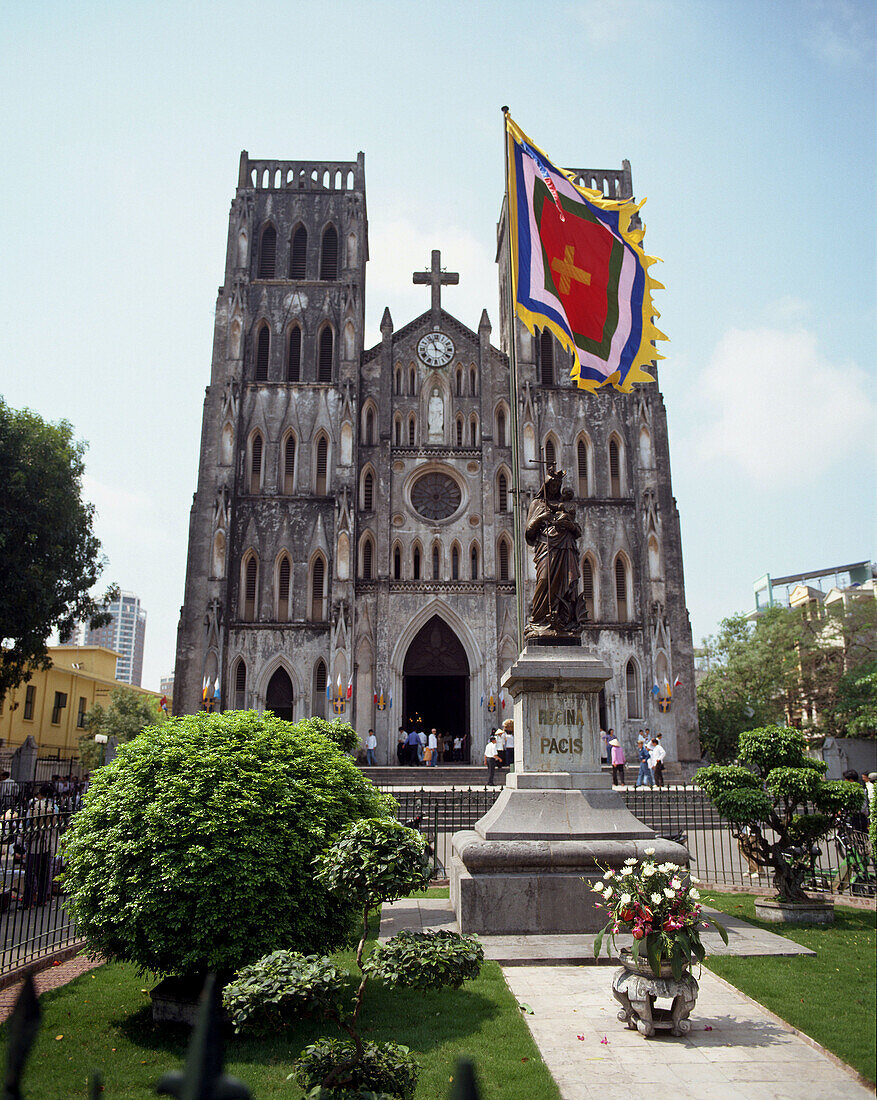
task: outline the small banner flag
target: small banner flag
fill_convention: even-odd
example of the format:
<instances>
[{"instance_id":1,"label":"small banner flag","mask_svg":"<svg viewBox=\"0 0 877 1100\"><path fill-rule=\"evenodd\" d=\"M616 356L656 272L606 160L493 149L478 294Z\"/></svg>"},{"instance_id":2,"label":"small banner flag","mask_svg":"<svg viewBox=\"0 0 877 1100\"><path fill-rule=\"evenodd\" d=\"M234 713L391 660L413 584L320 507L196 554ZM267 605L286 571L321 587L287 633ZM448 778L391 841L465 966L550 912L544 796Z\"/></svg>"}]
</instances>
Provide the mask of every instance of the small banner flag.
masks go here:
<instances>
[{"instance_id":1,"label":"small banner flag","mask_svg":"<svg viewBox=\"0 0 877 1100\"><path fill-rule=\"evenodd\" d=\"M574 173L557 168L505 113L508 148L508 209L513 293L516 313L535 337L537 329L550 331L573 358L572 376L579 388L593 392L607 384L626 394L632 391L634 383L654 380L644 367L662 356L655 350L654 341L668 339L653 323L658 314L652 302L652 291L664 287L648 273L656 258L645 255L641 244L644 234L637 215L641 206L630 198L610 199L575 182Z\"/></svg>"},{"instance_id":2,"label":"small banner flag","mask_svg":"<svg viewBox=\"0 0 877 1100\"><path fill-rule=\"evenodd\" d=\"M377 696L376 704L378 710L382 711L386 709L386 705L384 693L383 688L381 687Z\"/></svg>"},{"instance_id":3,"label":"small banner flag","mask_svg":"<svg viewBox=\"0 0 877 1100\"><path fill-rule=\"evenodd\" d=\"M352 698L353 686L352 675L351 675L348 682L346 698L349 700Z\"/></svg>"},{"instance_id":4,"label":"small banner flag","mask_svg":"<svg viewBox=\"0 0 877 1100\"><path fill-rule=\"evenodd\" d=\"M677 676L674 681L673 687L675 688L681 686L682 682L681 677L677 675Z\"/></svg>"},{"instance_id":5,"label":"small banner flag","mask_svg":"<svg viewBox=\"0 0 877 1100\"><path fill-rule=\"evenodd\" d=\"M332 690L331 683L327 677L326 694L327 700L332 701Z\"/></svg>"},{"instance_id":6,"label":"small banner flag","mask_svg":"<svg viewBox=\"0 0 877 1100\"><path fill-rule=\"evenodd\" d=\"M491 692L488 699L488 712L493 713L496 709L496 702L493 693Z\"/></svg>"},{"instance_id":7,"label":"small banner flag","mask_svg":"<svg viewBox=\"0 0 877 1100\"><path fill-rule=\"evenodd\" d=\"M389 696L388 705L390 710L392 710L393 706L393 702L392 691L390 691Z\"/></svg>"},{"instance_id":8,"label":"small banner flag","mask_svg":"<svg viewBox=\"0 0 877 1100\"><path fill-rule=\"evenodd\" d=\"M651 688L651 694L656 698L660 695L660 690L656 681Z\"/></svg>"}]
</instances>

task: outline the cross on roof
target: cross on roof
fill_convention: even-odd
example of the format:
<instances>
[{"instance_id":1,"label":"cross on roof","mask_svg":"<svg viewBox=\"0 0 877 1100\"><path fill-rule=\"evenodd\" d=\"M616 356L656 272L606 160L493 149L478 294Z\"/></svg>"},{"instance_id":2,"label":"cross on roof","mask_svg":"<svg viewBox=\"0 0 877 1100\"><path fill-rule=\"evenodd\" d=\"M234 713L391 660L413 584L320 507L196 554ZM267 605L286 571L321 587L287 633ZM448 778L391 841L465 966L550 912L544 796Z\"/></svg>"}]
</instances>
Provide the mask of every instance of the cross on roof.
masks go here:
<instances>
[{"instance_id":1,"label":"cross on roof","mask_svg":"<svg viewBox=\"0 0 877 1100\"><path fill-rule=\"evenodd\" d=\"M431 307L434 323L437 324L441 308L441 285L455 285L459 283L459 273L451 272L443 272L440 265L440 250L432 250L431 257L431 270L413 273L413 283L421 285L426 284L431 284Z\"/></svg>"}]
</instances>

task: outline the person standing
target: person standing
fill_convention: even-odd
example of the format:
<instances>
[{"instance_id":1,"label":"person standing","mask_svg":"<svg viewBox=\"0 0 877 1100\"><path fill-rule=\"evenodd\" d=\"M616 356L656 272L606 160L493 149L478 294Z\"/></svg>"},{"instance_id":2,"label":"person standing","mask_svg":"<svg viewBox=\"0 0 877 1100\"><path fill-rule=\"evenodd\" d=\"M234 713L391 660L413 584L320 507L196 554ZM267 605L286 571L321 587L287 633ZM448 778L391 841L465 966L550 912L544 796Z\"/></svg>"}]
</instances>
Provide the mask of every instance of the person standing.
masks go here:
<instances>
[{"instance_id":1,"label":"person standing","mask_svg":"<svg viewBox=\"0 0 877 1100\"><path fill-rule=\"evenodd\" d=\"M490 786L494 786L494 775L498 760L498 752L494 735L491 735L484 751L484 761L488 772L487 781Z\"/></svg>"},{"instance_id":2,"label":"person standing","mask_svg":"<svg viewBox=\"0 0 877 1100\"><path fill-rule=\"evenodd\" d=\"M436 767L438 763L438 753L439 753L437 732L437 728L432 728L428 738L429 764L432 767Z\"/></svg>"},{"instance_id":3,"label":"person standing","mask_svg":"<svg viewBox=\"0 0 877 1100\"><path fill-rule=\"evenodd\" d=\"M406 740L407 756L407 766L417 766L420 747L420 742L417 732L412 728L408 735Z\"/></svg>"},{"instance_id":4,"label":"person standing","mask_svg":"<svg viewBox=\"0 0 877 1100\"><path fill-rule=\"evenodd\" d=\"M648 764L654 779L655 786L659 787L663 787L663 762L667 754L656 735L652 739L648 759Z\"/></svg>"},{"instance_id":5,"label":"person standing","mask_svg":"<svg viewBox=\"0 0 877 1100\"><path fill-rule=\"evenodd\" d=\"M52 785L44 782L39 789L39 796L31 801L28 807L24 834L26 851L25 860L24 886L21 908L29 908L45 905L51 894L54 860L57 853L60 835L60 818L53 798L54 792Z\"/></svg>"},{"instance_id":6,"label":"person standing","mask_svg":"<svg viewBox=\"0 0 877 1100\"><path fill-rule=\"evenodd\" d=\"M514 720L510 718L503 722L503 728L505 741L504 746L504 757L506 765L511 768L514 763Z\"/></svg>"},{"instance_id":7,"label":"person standing","mask_svg":"<svg viewBox=\"0 0 877 1100\"><path fill-rule=\"evenodd\" d=\"M636 783L637 788L644 786L653 787L654 782L649 763L650 754L648 745L644 742L638 746L638 757L640 762L638 775Z\"/></svg>"},{"instance_id":8,"label":"person standing","mask_svg":"<svg viewBox=\"0 0 877 1100\"><path fill-rule=\"evenodd\" d=\"M453 739L453 758L454 762L462 762L462 751L463 741L460 736L455 736Z\"/></svg>"},{"instance_id":9,"label":"person standing","mask_svg":"<svg viewBox=\"0 0 877 1100\"><path fill-rule=\"evenodd\" d=\"M601 763L609 763L609 752L608 741L611 734L601 728L600 731L601 757Z\"/></svg>"},{"instance_id":10,"label":"person standing","mask_svg":"<svg viewBox=\"0 0 877 1100\"><path fill-rule=\"evenodd\" d=\"M377 740L373 729L369 729L366 743L367 761L367 766L376 766L376 760L375 751L377 747Z\"/></svg>"},{"instance_id":11,"label":"person standing","mask_svg":"<svg viewBox=\"0 0 877 1100\"><path fill-rule=\"evenodd\" d=\"M611 753L612 775L612 780L613 786L617 785L624 786L624 775L625 757L623 747L617 738L613 738L609 743Z\"/></svg>"},{"instance_id":12,"label":"person standing","mask_svg":"<svg viewBox=\"0 0 877 1100\"><path fill-rule=\"evenodd\" d=\"M399 766L405 765L407 746L406 747L407 735L401 725L398 730L396 753Z\"/></svg>"},{"instance_id":13,"label":"person standing","mask_svg":"<svg viewBox=\"0 0 877 1100\"><path fill-rule=\"evenodd\" d=\"M423 765L425 758L425 752L427 745L427 735L422 729L417 732L418 743L417 754L417 761L418 765Z\"/></svg>"},{"instance_id":14,"label":"person standing","mask_svg":"<svg viewBox=\"0 0 877 1100\"><path fill-rule=\"evenodd\" d=\"M505 766L505 759L504 755L505 743L505 736L502 728L497 728L494 732L494 740L497 751L497 765L501 767Z\"/></svg>"}]
</instances>

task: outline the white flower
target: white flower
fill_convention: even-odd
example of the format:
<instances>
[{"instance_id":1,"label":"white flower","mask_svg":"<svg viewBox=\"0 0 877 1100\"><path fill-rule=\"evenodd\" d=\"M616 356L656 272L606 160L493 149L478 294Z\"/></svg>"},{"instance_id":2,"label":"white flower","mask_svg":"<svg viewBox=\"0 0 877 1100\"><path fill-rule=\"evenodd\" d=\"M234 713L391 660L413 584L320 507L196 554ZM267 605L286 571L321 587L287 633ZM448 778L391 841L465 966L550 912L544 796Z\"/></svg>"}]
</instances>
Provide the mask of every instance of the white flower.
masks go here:
<instances>
[{"instance_id":1,"label":"white flower","mask_svg":"<svg viewBox=\"0 0 877 1100\"><path fill-rule=\"evenodd\" d=\"M646 848L643 853L647 856L653 856L655 853L655 849L653 848Z\"/></svg>"},{"instance_id":2,"label":"white flower","mask_svg":"<svg viewBox=\"0 0 877 1100\"><path fill-rule=\"evenodd\" d=\"M638 862L636 858L630 858L624 861L624 866L633 866Z\"/></svg>"},{"instance_id":3,"label":"white flower","mask_svg":"<svg viewBox=\"0 0 877 1100\"><path fill-rule=\"evenodd\" d=\"M603 876L604 880L607 880L615 877L615 871L609 868Z\"/></svg>"},{"instance_id":4,"label":"white flower","mask_svg":"<svg viewBox=\"0 0 877 1100\"><path fill-rule=\"evenodd\" d=\"M667 862L659 865L659 870L663 873L668 873L679 870L679 866L671 862Z\"/></svg>"},{"instance_id":5,"label":"white flower","mask_svg":"<svg viewBox=\"0 0 877 1100\"><path fill-rule=\"evenodd\" d=\"M631 895L627 893L623 893L618 900L621 905L628 905L631 903L632 899Z\"/></svg>"},{"instance_id":6,"label":"white flower","mask_svg":"<svg viewBox=\"0 0 877 1100\"><path fill-rule=\"evenodd\" d=\"M689 892L689 896L691 899L698 900L701 896L699 892L696 888L691 888Z\"/></svg>"},{"instance_id":7,"label":"white flower","mask_svg":"<svg viewBox=\"0 0 877 1100\"><path fill-rule=\"evenodd\" d=\"M633 874L633 869L630 867L624 867L620 873L622 877L629 876Z\"/></svg>"},{"instance_id":8,"label":"white flower","mask_svg":"<svg viewBox=\"0 0 877 1100\"><path fill-rule=\"evenodd\" d=\"M698 884L702 882L702 880L694 876L689 876L690 878L691 883L693 883Z\"/></svg>"},{"instance_id":9,"label":"white flower","mask_svg":"<svg viewBox=\"0 0 877 1100\"><path fill-rule=\"evenodd\" d=\"M682 885L681 881L678 877L674 877L671 881L670 885L676 890L681 889Z\"/></svg>"},{"instance_id":10,"label":"white flower","mask_svg":"<svg viewBox=\"0 0 877 1100\"><path fill-rule=\"evenodd\" d=\"M661 893L652 893L651 896L651 900L655 905L660 904L663 900Z\"/></svg>"},{"instance_id":11,"label":"white flower","mask_svg":"<svg viewBox=\"0 0 877 1100\"><path fill-rule=\"evenodd\" d=\"M612 886L606 886L604 893L604 898L608 901L614 893Z\"/></svg>"},{"instance_id":12,"label":"white flower","mask_svg":"<svg viewBox=\"0 0 877 1100\"><path fill-rule=\"evenodd\" d=\"M664 897L671 899L675 896L675 892L673 889L665 888L664 891Z\"/></svg>"},{"instance_id":13,"label":"white flower","mask_svg":"<svg viewBox=\"0 0 877 1100\"><path fill-rule=\"evenodd\" d=\"M592 884L591 888L593 892L602 894L603 890L603 884L598 882L593 884Z\"/></svg>"},{"instance_id":14,"label":"white flower","mask_svg":"<svg viewBox=\"0 0 877 1100\"><path fill-rule=\"evenodd\" d=\"M648 863L643 865L642 870L642 874L645 879L652 876L658 871L654 864Z\"/></svg>"}]
</instances>

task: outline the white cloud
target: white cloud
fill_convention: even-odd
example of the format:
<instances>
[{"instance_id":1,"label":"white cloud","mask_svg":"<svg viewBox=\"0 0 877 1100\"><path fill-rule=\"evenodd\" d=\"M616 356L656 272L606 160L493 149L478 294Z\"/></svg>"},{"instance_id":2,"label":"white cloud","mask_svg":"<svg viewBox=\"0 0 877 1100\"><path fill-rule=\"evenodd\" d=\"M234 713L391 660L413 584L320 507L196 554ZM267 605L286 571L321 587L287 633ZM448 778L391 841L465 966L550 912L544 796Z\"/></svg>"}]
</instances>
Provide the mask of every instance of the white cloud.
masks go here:
<instances>
[{"instance_id":1,"label":"white cloud","mask_svg":"<svg viewBox=\"0 0 877 1100\"><path fill-rule=\"evenodd\" d=\"M605 46L621 41L631 41L642 31L645 24L660 17L666 19L670 5L656 0L578 0L570 9L571 13L581 24L590 43L595 46Z\"/></svg>"},{"instance_id":2,"label":"white cloud","mask_svg":"<svg viewBox=\"0 0 877 1100\"><path fill-rule=\"evenodd\" d=\"M816 57L829 64L838 67L863 64L873 65L875 41L875 27L874 8L871 2L860 3L847 0L812 0L809 6L815 18L808 35L808 45Z\"/></svg>"},{"instance_id":3,"label":"white cloud","mask_svg":"<svg viewBox=\"0 0 877 1100\"><path fill-rule=\"evenodd\" d=\"M877 412L865 372L854 363L834 363L820 351L814 334L804 329L786 331L765 327L747 330L733 329L725 333L698 384L698 398L704 413L695 448L702 460L730 461L754 479L790 486L825 473L843 459L852 459L861 470L863 459L873 471L874 428Z\"/></svg>"}]
</instances>

